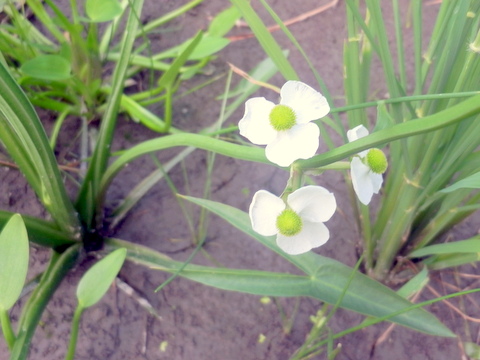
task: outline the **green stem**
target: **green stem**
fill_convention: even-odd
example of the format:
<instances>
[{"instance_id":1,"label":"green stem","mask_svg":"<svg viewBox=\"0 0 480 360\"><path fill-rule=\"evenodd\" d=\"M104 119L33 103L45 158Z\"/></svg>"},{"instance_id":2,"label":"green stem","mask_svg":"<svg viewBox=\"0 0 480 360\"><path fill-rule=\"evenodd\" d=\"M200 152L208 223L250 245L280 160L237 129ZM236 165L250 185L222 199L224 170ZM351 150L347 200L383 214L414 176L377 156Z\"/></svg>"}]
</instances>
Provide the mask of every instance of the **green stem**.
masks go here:
<instances>
[{"instance_id":1,"label":"green stem","mask_svg":"<svg viewBox=\"0 0 480 360\"><path fill-rule=\"evenodd\" d=\"M369 207L362 204L357 205L360 207L359 212L361 215L361 222L363 239L365 244L364 254L363 256L365 260L365 265L368 272L373 268L373 262L374 252L376 244L372 237L372 233L370 217L370 211Z\"/></svg>"},{"instance_id":2,"label":"green stem","mask_svg":"<svg viewBox=\"0 0 480 360\"><path fill-rule=\"evenodd\" d=\"M160 26L180 16L184 13L198 5L204 1L202 0L193 0L186 4L161 17L154 20L144 25L143 25L141 29L137 31L136 36L137 37L141 36L144 33L148 33Z\"/></svg>"},{"instance_id":3,"label":"green stem","mask_svg":"<svg viewBox=\"0 0 480 360\"><path fill-rule=\"evenodd\" d=\"M415 75L415 87L413 93L417 95L421 94L423 85L422 74L422 46L423 26L422 17L422 0L412 0L412 16L413 20L414 42L414 53Z\"/></svg>"},{"instance_id":4,"label":"green stem","mask_svg":"<svg viewBox=\"0 0 480 360\"><path fill-rule=\"evenodd\" d=\"M313 157L307 160L298 160L297 162L301 169L312 169L320 167L335 161L338 161L364 150L374 147L378 147L392 141L437 130L450 125L454 124L480 112L480 94L468 99L461 103L437 113L423 118L411 120L368 135L368 136Z\"/></svg>"},{"instance_id":5,"label":"green stem","mask_svg":"<svg viewBox=\"0 0 480 360\"><path fill-rule=\"evenodd\" d=\"M76 264L81 248L81 244L75 244L70 247L61 254L53 252L50 262L39 284L25 305L19 321L19 329L18 336L11 354L10 360L23 360L27 358L29 347L31 341L42 314L48 303L51 298L63 279L71 268Z\"/></svg>"},{"instance_id":6,"label":"green stem","mask_svg":"<svg viewBox=\"0 0 480 360\"><path fill-rule=\"evenodd\" d=\"M76 0L70 0L70 5L72 16L73 25L74 24L78 24L79 22L78 6Z\"/></svg>"},{"instance_id":7,"label":"green stem","mask_svg":"<svg viewBox=\"0 0 480 360\"><path fill-rule=\"evenodd\" d=\"M75 311L72 321L72 325L71 329L70 340L66 356L65 355L65 360L74 360L76 346L77 342L80 319L83 312L84 308L79 305L78 305Z\"/></svg>"},{"instance_id":8,"label":"green stem","mask_svg":"<svg viewBox=\"0 0 480 360\"><path fill-rule=\"evenodd\" d=\"M376 107L383 104L394 104L412 102L430 100L450 99L457 98L463 98L478 95L480 91L469 91L465 92L451 93L431 94L408 96L378 100L377 101L365 102L340 107L332 108L329 113L345 112L358 109L372 107Z\"/></svg>"},{"instance_id":9,"label":"green stem","mask_svg":"<svg viewBox=\"0 0 480 360\"><path fill-rule=\"evenodd\" d=\"M121 57L116 66L112 78L112 92L109 97L104 115L102 120L97 144L94 151L91 162L79 193L76 204L81 218L88 229L96 228L94 212L95 208L94 198L98 195L99 184L108 162L111 144L113 138L121 96L123 92L125 75L128 67L138 25L138 19L137 14L140 14L143 4L143 0L132 0L130 13L128 18L120 52Z\"/></svg>"},{"instance_id":10,"label":"green stem","mask_svg":"<svg viewBox=\"0 0 480 360\"><path fill-rule=\"evenodd\" d=\"M399 5L398 0L393 0L393 9L395 29L395 33L397 49L397 53L398 59L397 59L400 78L400 83L403 89L406 89L407 81L405 65L405 59L403 39L403 31L401 22Z\"/></svg>"},{"instance_id":11,"label":"green stem","mask_svg":"<svg viewBox=\"0 0 480 360\"><path fill-rule=\"evenodd\" d=\"M8 312L8 310L4 309L0 309L0 320L3 334L7 345L10 350L12 350L13 346L14 346L16 338L13 330L11 324Z\"/></svg>"},{"instance_id":12,"label":"green stem","mask_svg":"<svg viewBox=\"0 0 480 360\"><path fill-rule=\"evenodd\" d=\"M106 171L101 180L99 194L96 202L98 206L102 206L107 188L117 173L127 164L140 156L161 150L174 147L183 146L192 146L197 148L215 152L222 155L249 161L254 161L268 164L272 164L266 159L264 150L260 148L237 145L224 141L197 134L182 133L167 136L150 140L137 145L126 151L114 161Z\"/></svg>"}]
</instances>

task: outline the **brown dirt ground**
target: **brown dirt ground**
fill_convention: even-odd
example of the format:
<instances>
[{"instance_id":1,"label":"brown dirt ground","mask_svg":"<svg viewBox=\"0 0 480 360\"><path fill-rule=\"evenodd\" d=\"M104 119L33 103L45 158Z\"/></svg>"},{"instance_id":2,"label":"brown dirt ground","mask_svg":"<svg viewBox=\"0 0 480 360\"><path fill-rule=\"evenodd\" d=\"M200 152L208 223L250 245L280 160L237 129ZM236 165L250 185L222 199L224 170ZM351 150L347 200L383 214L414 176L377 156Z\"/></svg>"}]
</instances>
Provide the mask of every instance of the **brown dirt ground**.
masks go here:
<instances>
[{"instance_id":1,"label":"brown dirt ground","mask_svg":"<svg viewBox=\"0 0 480 360\"><path fill-rule=\"evenodd\" d=\"M287 359L302 343L310 328L309 316L315 314L321 304L314 299L302 298L290 333L284 333L278 308L272 303L262 304L260 297L218 290L178 278L157 294L153 290L169 276L165 273L149 270L127 263L119 276L153 305L161 319L154 318L132 297L115 285L99 304L85 312L82 320L76 360L170 359L222 359L230 360ZM114 236L149 246L179 260L185 260L192 250L192 241L177 203L166 184L162 182L155 186L120 225ZM464 359L459 339L435 338L396 326L381 343L375 344L390 325L381 324L339 339L343 349L336 359L343 360ZM336 98L341 99L343 88L342 48L345 34L344 6L341 1L337 7L290 26L291 30L305 49ZM247 211L253 193L259 189L266 189L278 194L282 191L288 175L281 170L218 156L215 162L211 198ZM204 251L213 259L232 268L249 268L276 271L295 271L289 264L220 220L211 217ZM69 337L70 323L75 305L75 287L84 270L94 262L90 258L67 277L47 309L34 338L30 360L63 359ZM340 211L327 223L333 237L318 252L353 266L357 259L356 250L360 240L355 228L344 181L339 173L326 173L318 179L319 184L335 192ZM199 92L176 101L174 123L178 127L195 131L215 122L220 110L220 103L214 98L223 92L224 82L220 81ZM203 4L168 25L168 31L155 38L154 51L179 42L208 25L209 18L228 5L226 1L206 0ZM31 190L15 169L0 168L0 208L40 216L45 214ZM209 66L212 74L198 77L186 84L184 88L200 83L217 74L226 73L228 61L245 71L265 57L254 38L234 42ZM201 196L205 177L206 153L196 150L186 161L187 183L179 166L170 173L180 192ZM119 175L108 195L113 203L127 192L155 167L146 156L136 161ZM443 302L429 308L465 341L478 341L478 327L463 319ZM156 135L141 126L121 119L118 126L115 149L125 148ZM326 2L307 0L295 2L276 0L269 3L284 20L317 8ZM477 281L446 272L433 274L431 285L441 293L452 291L448 283L462 288L479 286ZM305 63L286 38L277 32L276 36L282 46L291 50L290 58L303 81L315 85L314 79ZM360 323L363 317L340 309L330 323L333 333ZM76 149L67 147L73 134L78 133L78 125L73 118L65 128L60 139L59 156L68 161ZM144 13L155 17L187 1L146 1ZM477 215L455 229L449 236L461 239L477 233L479 220ZM48 251L33 247L31 259L32 271L43 269L48 259ZM479 314L478 296L465 299L464 304L452 301L457 306L464 306L471 317ZM291 314L295 304L295 299L278 299L285 312ZM426 7L426 24L432 24L437 6ZM157 154L161 161L166 161L180 150L174 149ZM211 260L201 253L195 257L194 263L212 265ZM0 360L8 358L4 343L0 341ZM252 3L262 17L267 18L259 3ZM249 29L237 27L232 34L245 34ZM373 83L381 85L381 75L374 73ZM262 95L273 100L275 94L262 90ZM237 122L243 114L241 108L232 119ZM44 119L47 129L52 125L47 113ZM282 79L278 75L272 81L281 87ZM426 291L419 300L431 298L432 294ZM464 267L461 272L475 272L474 267ZM18 317L20 306L15 306L13 316ZM165 349L159 348L163 341L168 344ZM265 336L265 342L258 342L261 335Z\"/></svg>"}]
</instances>

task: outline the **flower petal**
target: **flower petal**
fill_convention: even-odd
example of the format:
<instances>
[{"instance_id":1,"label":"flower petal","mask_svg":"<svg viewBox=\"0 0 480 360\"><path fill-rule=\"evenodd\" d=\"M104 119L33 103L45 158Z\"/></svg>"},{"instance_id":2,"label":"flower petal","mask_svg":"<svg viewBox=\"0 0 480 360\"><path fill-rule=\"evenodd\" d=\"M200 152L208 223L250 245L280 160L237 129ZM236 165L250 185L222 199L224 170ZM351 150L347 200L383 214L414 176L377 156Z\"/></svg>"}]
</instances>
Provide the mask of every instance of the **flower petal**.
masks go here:
<instances>
[{"instance_id":1,"label":"flower petal","mask_svg":"<svg viewBox=\"0 0 480 360\"><path fill-rule=\"evenodd\" d=\"M318 247L324 244L328 241L330 236L329 229L321 222L312 222L304 221L304 230L301 232L309 233L308 237L310 241L311 247L314 248Z\"/></svg>"},{"instance_id":2,"label":"flower petal","mask_svg":"<svg viewBox=\"0 0 480 360\"><path fill-rule=\"evenodd\" d=\"M275 235L278 231L276 224L277 217L286 207L282 199L265 190L260 190L255 193L249 208L249 214L253 230L262 235L267 236Z\"/></svg>"},{"instance_id":3,"label":"flower petal","mask_svg":"<svg viewBox=\"0 0 480 360\"><path fill-rule=\"evenodd\" d=\"M301 232L297 235L288 237L280 234L277 237L276 241L278 246L285 252L291 255L296 255L304 253L327 242L330 236L328 228L322 222L313 222L305 221Z\"/></svg>"},{"instance_id":4,"label":"flower petal","mask_svg":"<svg viewBox=\"0 0 480 360\"><path fill-rule=\"evenodd\" d=\"M319 137L320 131L317 125L313 123L309 123L302 125L296 125L291 129L287 131L278 132L275 140L267 145L266 150L266 156L271 162L284 167L291 165L296 159L308 159L315 155L319 145Z\"/></svg>"},{"instance_id":5,"label":"flower petal","mask_svg":"<svg viewBox=\"0 0 480 360\"><path fill-rule=\"evenodd\" d=\"M309 86L299 81L288 81L281 87L281 99L280 103L289 106L295 111L297 118L297 124L304 124L323 117L329 113L330 109L329 105L325 97Z\"/></svg>"},{"instance_id":6,"label":"flower petal","mask_svg":"<svg viewBox=\"0 0 480 360\"><path fill-rule=\"evenodd\" d=\"M288 237L280 234L277 235L276 242L279 247L286 253L292 255L296 255L304 253L308 251L312 248L309 237L302 236L303 231L297 235Z\"/></svg>"},{"instance_id":7,"label":"flower petal","mask_svg":"<svg viewBox=\"0 0 480 360\"><path fill-rule=\"evenodd\" d=\"M352 129L347 131L347 137L349 141L350 142L354 141L360 138L367 136L369 133L369 131L362 125L358 125L358 126Z\"/></svg>"},{"instance_id":8,"label":"flower petal","mask_svg":"<svg viewBox=\"0 0 480 360\"><path fill-rule=\"evenodd\" d=\"M380 174L372 173L370 174L370 178L372 185L372 189L375 194L378 194L382 185L383 181L383 176Z\"/></svg>"},{"instance_id":9,"label":"flower petal","mask_svg":"<svg viewBox=\"0 0 480 360\"><path fill-rule=\"evenodd\" d=\"M311 222L324 222L329 220L336 210L336 201L333 193L322 187L310 185L300 188L288 196L287 201L288 205L304 219Z\"/></svg>"},{"instance_id":10,"label":"flower petal","mask_svg":"<svg viewBox=\"0 0 480 360\"><path fill-rule=\"evenodd\" d=\"M351 171L352 183L354 190L358 197L359 201L365 205L368 205L370 202L374 192L371 177L371 172L368 166L363 163L360 158L354 157L351 162Z\"/></svg>"},{"instance_id":11,"label":"flower petal","mask_svg":"<svg viewBox=\"0 0 480 360\"><path fill-rule=\"evenodd\" d=\"M277 133L270 123L269 115L275 104L262 97L257 97L248 100L245 104L245 112L243 118L240 120L239 125L240 134L245 137L253 143L259 145L266 145L275 139Z\"/></svg>"},{"instance_id":12,"label":"flower petal","mask_svg":"<svg viewBox=\"0 0 480 360\"><path fill-rule=\"evenodd\" d=\"M364 137L368 135L369 131L362 125L358 125L358 126L352 129L347 131L347 137L349 141L350 142L351 142ZM363 158L367 155L368 151L369 150L365 150L360 152L359 151L358 155Z\"/></svg>"}]
</instances>

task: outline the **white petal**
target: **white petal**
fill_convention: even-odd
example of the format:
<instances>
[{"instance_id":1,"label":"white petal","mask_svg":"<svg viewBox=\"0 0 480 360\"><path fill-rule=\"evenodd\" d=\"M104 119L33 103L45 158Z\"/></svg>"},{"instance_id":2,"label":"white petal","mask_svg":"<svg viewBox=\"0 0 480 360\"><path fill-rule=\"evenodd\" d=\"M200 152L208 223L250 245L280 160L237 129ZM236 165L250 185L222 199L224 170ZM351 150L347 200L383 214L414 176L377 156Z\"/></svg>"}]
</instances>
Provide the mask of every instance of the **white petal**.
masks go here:
<instances>
[{"instance_id":1,"label":"white petal","mask_svg":"<svg viewBox=\"0 0 480 360\"><path fill-rule=\"evenodd\" d=\"M371 177L370 178L371 172L368 166L367 166L357 157L353 157L351 164L351 170L352 184L355 192L358 198L363 205L368 205L370 202L374 192Z\"/></svg>"},{"instance_id":2,"label":"white petal","mask_svg":"<svg viewBox=\"0 0 480 360\"><path fill-rule=\"evenodd\" d=\"M296 255L304 253L308 251L312 248L311 244L308 238L303 236L302 237L302 232L295 236L289 236L289 237L279 234L277 236L276 242L279 247L286 253L292 255Z\"/></svg>"},{"instance_id":3,"label":"white petal","mask_svg":"<svg viewBox=\"0 0 480 360\"><path fill-rule=\"evenodd\" d=\"M267 159L276 164L285 167L291 165L296 159L308 159L315 155L319 145L319 137L320 131L317 125L313 123L309 123L302 125L295 125L291 130L278 132L275 140L267 145L266 150L266 155Z\"/></svg>"},{"instance_id":4,"label":"white petal","mask_svg":"<svg viewBox=\"0 0 480 360\"><path fill-rule=\"evenodd\" d=\"M285 252L291 255L296 255L304 253L312 249L312 248L320 246L327 242L329 238L329 230L323 223L319 222L317 223L305 221L301 232L294 236L287 237L279 234L276 241L278 246Z\"/></svg>"},{"instance_id":5,"label":"white petal","mask_svg":"<svg viewBox=\"0 0 480 360\"><path fill-rule=\"evenodd\" d=\"M323 117L329 113L330 109L329 105L325 97L309 86L299 81L288 81L281 87L281 99L280 103L291 107L295 112L297 117L296 119L298 124L304 124Z\"/></svg>"},{"instance_id":6,"label":"white petal","mask_svg":"<svg viewBox=\"0 0 480 360\"><path fill-rule=\"evenodd\" d=\"M314 248L318 247L324 244L329 240L330 234L328 228L321 222L311 222L305 221L303 225L302 233L305 233L305 236L308 236L310 243L311 247Z\"/></svg>"},{"instance_id":7,"label":"white petal","mask_svg":"<svg viewBox=\"0 0 480 360\"><path fill-rule=\"evenodd\" d=\"M378 194L383 182L383 177L381 174L371 173L370 175L370 179L372 183L372 189L375 194Z\"/></svg>"},{"instance_id":8,"label":"white petal","mask_svg":"<svg viewBox=\"0 0 480 360\"><path fill-rule=\"evenodd\" d=\"M269 115L275 104L262 97L257 97L248 100L245 104L245 112L243 118L240 120L239 125L240 134L245 137L253 143L259 145L266 145L275 139L277 133L270 123Z\"/></svg>"},{"instance_id":9,"label":"white petal","mask_svg":"<svg viewBox=\"0 0 480 360\"><path fill-rule=\"evenodd\" d=\"M362 125L358 125L358 126L352 129L347 131L347 137L349 141L350 142L354 141L360 138L367 136L369 133L367 129Z\"/></svg>"},{"instance_id":10,"label":"white petal","mask_svg":"<svg viewBox=\"0 0 480 360\"><path fill-rule=\"evenodd\" d=\"M347 137L349 141L350 142L351 142L364 137L368 135L369 131L362 125L358 125L358 126L352 129L347 131ZM359 151L358 155L363 158L367 155L368 151L369 150L365 150L360 152Z\"/></svg>"},{"instance_id":11,"label":"white petal","mask_svg":"<svg viewBox=\"0 0 480 360\"><path fill-rule=\"evenodd\" d=\"M278 231L276 225L277 216L285 209L285 203L278 197L265 190L261 190L256 192L252 200L252 202L249 208L249 214L253 230L262 235L267 236L275 235Z\"/></svg>"},{"instance_id":12,"label":"white petal","mask_svg":"<svg viewBox=\"0 0 480 360\"><path fill-rule=\"evenodd\" d=\"M288 196L287 201L288 205L305 220L313 222L324 222L329 220L336 210L336 201L333 193L322 187L310 185L300 188Z\"/></svg>"}]
</instances>

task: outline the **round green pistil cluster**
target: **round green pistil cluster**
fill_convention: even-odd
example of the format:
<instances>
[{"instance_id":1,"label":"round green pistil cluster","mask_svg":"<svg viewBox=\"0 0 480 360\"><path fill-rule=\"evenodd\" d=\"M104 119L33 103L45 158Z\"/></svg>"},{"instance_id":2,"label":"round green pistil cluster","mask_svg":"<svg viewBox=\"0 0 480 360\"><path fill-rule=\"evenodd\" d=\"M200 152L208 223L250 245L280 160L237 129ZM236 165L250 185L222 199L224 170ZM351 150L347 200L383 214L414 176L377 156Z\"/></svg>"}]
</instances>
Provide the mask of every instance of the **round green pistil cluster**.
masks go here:
<instances>
[{"instance_id":1,"label":"round green pistil cluster","mask_svg":"<svg viewBox=\"0 0 480 360\"><path fill-rule=\"evenodd\" d=\"M279 104L274 107L271 111L269 117L270 123L275 130L279 131L283 131L291 129L296 123L296 116L294 110L288 106Z\"/></svg>"},{"instance_id":2,"label":"round green pistil cluster","mask_svg":"<svg viewBox=\"0 0 480 360\"><path fill-rule=\"evenodd\" d=\"M292 236L298 234L302 229L303 224L300 216L294 211L290 209L285 209L277 218L276 225L279 233L285 236Z\"/></svg>"},{"instance_id":3,"label":"round green pistil cluster","mask_svg":"<svg viewBox=\"0 0 480 360\"><path fill-rule=\"evenodd\" d=\"M386 156L380 149L374 148L368 151L366 158L366 164L370 167L371 171L377 174L382 174L386 171L388 166L388 162Z\"/></svg>"}]
</instances>

